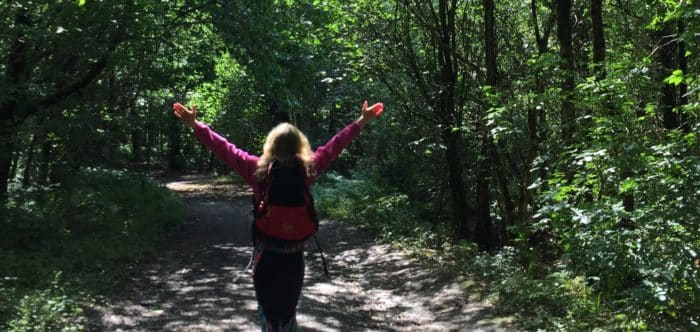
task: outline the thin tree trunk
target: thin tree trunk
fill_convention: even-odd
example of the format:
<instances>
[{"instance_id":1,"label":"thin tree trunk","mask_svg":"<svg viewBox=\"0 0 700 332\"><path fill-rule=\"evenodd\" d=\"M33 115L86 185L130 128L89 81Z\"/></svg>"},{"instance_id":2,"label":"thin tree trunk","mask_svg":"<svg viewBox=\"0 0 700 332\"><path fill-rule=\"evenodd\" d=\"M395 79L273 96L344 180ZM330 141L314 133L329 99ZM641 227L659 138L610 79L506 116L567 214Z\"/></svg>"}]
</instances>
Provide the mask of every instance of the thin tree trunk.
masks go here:
<instances>
[{"instance_id":1,"label":"thin tree trunk","mask_svg":"<svg viewBox=\"0 0 700 332\"><path fill-rule=\"evenodd\" d=\"M686 46L684 41L680 38L685 32L685 24L682 17L678 22L678 68L686 75L688 75L688 66L686 54ZM686 95L688 92L688 88L687 84L684 80L679 86L679 106L688 105L688 98ZM686 133L690 133L692 131L691 118L688 114L681 113L680 118L681 122L681 126Z\"/></svg>"},{"instance_id":2,"label":"thin tree trunk","mask_svg":"<svg viewBox=\"0 0 700 332\"><path fill-rule=\"evenodd\" d=\"M484 18L484 29L485 51L487 74L487 83L489 86L496 87L498 79L497 66L496 43L494 24L494 0L483 0L483 6L485 11Z\"/></svg>"},{"instance_id":3,"label":"thin tree trunk","mask_svg":"<svg viewBox=\"0 0 700 332\"><path fill-rule=\"evenodd\" d=\"M535 159L540 152L540 137L538 122L540 117L544 123L544 110L536 107L530 107L527 112L527 121L528 131L527 150L523 167L521 172L520 191L518 203L518 217L520 224L525 224L530 221L531 212L529 207L533 204L534 200L533 195L534 189L528 189L534 177L532 167ZM544 36L540 31L538 15L537 14L537 1L531 0L531 19L535 35L535 39L539 56L542 56L548 52L548 42L553 20L555 16L554 11L550 17L549 24L545 26ZM539 72L536 72L534 92L538 95L543 94L545 89ZM543 179L545 174L542 174Z\"/></svg>"},{"instance_id":4,"label":"thin tree trunk","mask_svg":"<svg viewBox=\"0 0 700 332\"><path fill-rule=\"evenodd\" d=\"M130 117L133 122L132 125L131 136L132 154L132 158L131 158L133 162L139 163L144 161L143 149L144 137L144 133L141 126L136 109L135 101L131 103L130 112Z\"/></svg>"},{"instance_id":5,"label":"thin tree trunk","mask_svg":"<svg viewBox=\"0 0 700 332\"><path fill-rule=\"evenodd\" d=\"M462 138L449 128L443 131L443 141L446 145L446 155L448 170L449 185L452 199L454 216L457 223L456 225L461 238L469 239L473 239L473 235L476 230L476 226L474 222L470 217L473 213L466 203L466 194L464 180L462 176L463 171L461 161L459 157L459 150L457 142Z\"/></svg>"},{"instance_id":6,"label":"thin tree trunk","mask_svg":"<svg viewBox=\"0 0 700 332\"><path fill-rule=\"evenodd\" d=\"M477 169L476 190L476 214L479 226L476 230L476 237L475 241L482 250L489 249L489 240L492 229L492 221L490 215L490 193L488 180L491 166L491 159L489 151L490 145L487 134L488 129L484 126L481 130L481 135L482 139L480 152L480 156Z\"/></svg>"},{"instance_id":7,"label":"thin tree trunk","mask_svg":"<svg viewBox=\"0 0 700 332\"><path fill-rule=\"evenodd\" d=\"M11 165L9 174L8 179L8 183L12 181L13 181L16 176L18 166L20 157L21 155L17 149L13 154L11 160Z\"/></svg>"},{"instance_id":8,"label":"thin tree trunk","mask_svg":"<svg viewBox=\"0 0 700 332\"><path fill-rule=\"evenodd\" d=\"M596 78L599 80L605 78L605 68L604 64L605 56L605 41L602 11L602 0L591 0L591 9L592 31L593 61L595 68Z\"/></svg>"},{"instance_id":9,"label":"thin tree trunk","mask_svg":"<svg viewBox=\"0 0 700 332\"><path fill-rule=\"evenodd\" d=\"M453 221L458 237L475 241L479 239L477 229L481 224L475 219L474 208L467 202L467 191L464 178L460 144L462 140L461 130L454 130L462 127L462 116L457 105L456 87L458 83L459 64L456 53L455 15L457 8L457 0L438 0L436 9L434 2L397 1L397 11L407 13L396 26L396 38L400 40L401 54L405 59L410 76L426 104L433 110L434 118L428 118L440 127L441 140L444 145L448 184L451 196ZM434 63L430 64L430 72L436 73L432 82L428 80L428 75L424 74L425 69L421 66L413 44L410 24L412 20L417 20L419 25L429 33Z\"/></svg>"},{"instance_id":10,"label":"thin tree trunk","mask_svg":"<svg viewBox=\"0 0 700 332\"><path fill-rule=\"evenodd\" d=\"M574 60L572 46L572 37L571 8L571 0L557 0L557 24L558 30L557 32L560 46L559 50L559 54L561 58L561 68L563 77L562 86L561 85L563 97L561 105L561 110L562 140L567 148L572 142L572 136L574 132L576 115L572 99L575 86L574 83Z\"/></svg>"},{"instance_id":11,"label":"thin tree trunk","mask_svg":"<svg viewBox=\"0 0 700 332\"><path fill-rule=\"evenodd\" d=\"M20 95L20 87L24 80L24 76L27 68L26 53L30 46L28 40L25 36L17 36L14 41L11 47L7 58L8 60L5 76L10 84L8 91L10 98L4 98L4 103L0 104L0 204L2 204L7 198L12 162L12 158L15 153L15 133L18 122L15 118L15 114L19 105L17 101L22 99ZM15 25L22 26L28 27L30 23L29 17L25 10L20 10L15 17Z\"/></svg>"},{"instance_id":12,"label":"thin tree trunk","mask_svg":"<svg viewBox=\"0 0 700 332\"><path fill-rule=\"evenodd\" d=\"M26 188L31 184L31 171L33 167L33 164L37 139L38 134L33 134L30 143L29 147L27 151L22 179L22 186Z\"/></svg>"},{"instance_id":13,"label":"thin tree trunk","mask_svg":"<svg viewBox=\"0 0 700 332\"><path fill-rule=\"evenodd\" d=\"M175 121L170 121L168 128L168 168L171 170L176 170L178 171L182 169L182 166L180 161L181 151L181 146L180 125Z\"/></svg>"},{"instance_id":14,"label":"thin tree trunk","mask_svg":"<svg viewBox=\"0 0 700 332\"><path fill-rule=\"evenodd\" d=\"M671 40L675 37L667 24L661 32L660 49L658 56L661 67L661 76L665 78L671 74L677 64L674 58L677 54L676 43ZM663 122L663 127L670 130L679 128L680 123L679 118L675 110L677 103L677 96L676 87L671 84L662 83L661 109Z\"/></svg>"},{"instance_id":15,"label":"thin tree trunk","mask_svg":"<svg viewBox=\"0 0 700 332\"><path fill-rule=\"evenodd\" d=\"M476 208L479 221L481 225L482 234L478 234L479 238L488 239L501 238L505 237L507 217L505 215L497 233L493 235L493 222L490 215L490 191L489 176L491 172L491 166L494 156L495 151L489 129L484 123L480 131L482 144L480 155L478 162L476 194ZM494 25L494 13L495 9L493 0L483 0L484 14L484 35L487 84L496 89L498 81L495 32ZM497 241L481 240L480 245L486 249L492 247Z\"/></svg>"},{"instance_id":16,"label":"thin tree trunk","mask_svg":"<svg viewBox=\"0 0 700 332\"><path fill-rule=\"evenodd\" d=\"M41 163L39 164L38 183L44 185L42 184L47 184L49 174L50 164L52 152L52 143L48 140L46 132L42 132L39 141L42 148L41 151Z\"/></svg>"},{"instance_id":17,"label":"thin tree trunk","mask_svg":"<svg viewBox=\"0 0 700 332\"><path fill-rule=\"evenodd\" d=\"M152 152L153 149L156 144L156 138L155 127L150 121L152 120L147 120L145 131L145 141L146 139L144 155L146 164L150 167L151 166Z\"/></svg>"}]
</instances>

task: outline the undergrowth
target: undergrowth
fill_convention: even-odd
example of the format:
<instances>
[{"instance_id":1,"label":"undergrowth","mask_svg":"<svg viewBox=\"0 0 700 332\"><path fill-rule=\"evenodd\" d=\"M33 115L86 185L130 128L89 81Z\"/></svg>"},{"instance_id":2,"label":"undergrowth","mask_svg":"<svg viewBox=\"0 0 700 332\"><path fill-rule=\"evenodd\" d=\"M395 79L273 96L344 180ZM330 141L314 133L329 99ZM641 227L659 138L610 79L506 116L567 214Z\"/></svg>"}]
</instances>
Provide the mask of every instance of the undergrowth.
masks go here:
<instances>
[{"instance_id":1,"label":"undergrowth","mask_svg":"<svg viewBox=\"0 0 700 332\"><path fill-rule=\"evenodd\" d=\"M615 330L630 331L681 330L694 327L660 319L649 319L649 312L640 309L634 296L625 296L627 290L621 288L616 296L602 293L596 285L600 284L600 276L584 274L567 266L567 257L563 256L548 263L536 258L537 252L521 241L516 241L514 247L505 247L495 252L479 252L474 244L450 236L456 233L444 224L450 223L430 219L430 213L419 207L426 204L411 202L406 195L381 189L378 185L369 180L349 179L338 175L330 174L320 181L314 191L317 207L323 216L347 222L372 231L385 241L400 244L422 259L441 268L468 274L483 285L482 289L497 299L494 306L498 314L515 316L515 325L526 330L580 331L585 330L602 331Z\"/></svg>"},{"instance_id":2,"label":"undergrowth","mask_svg":"<svg viewBox=\"0 0 700 332\"><path fill-rule=\"evenodd\" d=\"M15 331L39 330L44 331L77 331L85 329L84 308L93 303L99 294L109 289L125 272L128 266L151 252L164 233L181 223L184 217L185 207L178 197L168 190L144 177L119 171L93 170L82 170L78 176L62 185L14 189L5 207L1 209L0 236L0 296L0 330Z\"/></svg>"}]
</instances>

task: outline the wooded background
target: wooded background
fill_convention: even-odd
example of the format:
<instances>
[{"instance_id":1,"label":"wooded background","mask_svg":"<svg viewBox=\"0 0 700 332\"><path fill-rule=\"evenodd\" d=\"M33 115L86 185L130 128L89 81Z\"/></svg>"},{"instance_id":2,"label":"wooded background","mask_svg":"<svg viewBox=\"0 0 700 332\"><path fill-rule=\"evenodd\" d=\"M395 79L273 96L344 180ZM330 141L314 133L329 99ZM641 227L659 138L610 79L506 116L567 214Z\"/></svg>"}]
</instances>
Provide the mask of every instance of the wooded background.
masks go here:
<instances>
[{"instance_id":1,"label":"wooded background","mask_svg":"<svg viewBox=\"0 0 700 332\"><path fill-rule=\"evenodd\" d=\"M27 289L48 283L51 268L38 274L18 257L60 240L89 238L95 232L141 237L146 228L154 237L181 217L182 205L147 180L145 174L169 172L225 173L229 172L170 113L174 101L198 105L198 118L242 148L259 155L265 133L280 121L297 124L317 147L357 116L364 99L385 102L385 115L371 124L334 166L334 173L322 180L316 193L325 214L369 225L389 239L404 239L441 258L459 260L458 268L492 282L505 311L526 316L525 328L591 329L596 327L635 330L697 329L699 324L700 176L699 66L700 6L697 1L669 0L529 0L424 0L110 1L74 1L5 1L0 4L0 197L2 204L2 274L6 298L18 301ZM15 303L7 299L0 313L12 318ZM164 217L162 201L177 207ZM161 217L158 227L146 224Z\"/></svg>"}]
</instances>

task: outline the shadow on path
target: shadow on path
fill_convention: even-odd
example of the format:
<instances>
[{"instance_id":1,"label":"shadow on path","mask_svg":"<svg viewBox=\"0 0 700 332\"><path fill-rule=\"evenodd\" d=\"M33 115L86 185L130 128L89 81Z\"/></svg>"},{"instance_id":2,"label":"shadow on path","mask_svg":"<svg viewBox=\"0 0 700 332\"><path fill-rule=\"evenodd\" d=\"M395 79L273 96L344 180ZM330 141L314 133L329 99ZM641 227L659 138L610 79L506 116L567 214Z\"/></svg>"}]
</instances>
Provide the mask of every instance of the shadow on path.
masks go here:
<instances>
[{"instance_id":1,"label":"shadow on path","mask_svg":"<svg viewBox=\"0 0 700 332\"><path fill-rule=\"evenodd\" d=\"M188 215L182 230L164 243L159 254L134 267L130 275L103 305L90 309L90 330L183 331L259 331L254 292L250 274L243 271L250 258L250 192L228 182L218 182L208 177L186 176L167 183L169 188L179 193L188 203ZM500 320L491 316L488 305L465 296L465 280L436 273L422 266L405 254L386 245L376 244L368 234L344 225L322 221L318 237L326 253L332 278L324 278L320 259L312 240L307 249L307 269L305 283L298 309L298 320L301 331L501 331Z\"/></svg>"}]
</instances>

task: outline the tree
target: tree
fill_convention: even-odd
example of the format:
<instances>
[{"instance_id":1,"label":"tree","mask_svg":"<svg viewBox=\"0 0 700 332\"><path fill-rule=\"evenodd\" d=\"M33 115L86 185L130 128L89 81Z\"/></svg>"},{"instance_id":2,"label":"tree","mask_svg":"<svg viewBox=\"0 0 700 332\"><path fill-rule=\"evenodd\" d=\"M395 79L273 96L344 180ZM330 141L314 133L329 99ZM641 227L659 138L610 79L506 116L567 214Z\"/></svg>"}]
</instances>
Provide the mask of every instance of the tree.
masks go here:
<instances>
[{"instance_id":1,"label":"tree","mask_svg":"<svg viewBox=\"0 0 700 332\"><path fill-rule=\"evenodd\" d=\"M599 79L604 77L605 73L604 67L605 55L605 39L603 23L603 9L602 0L591 0L590 12L592 23L593 63L596 67L597 76Z\"/></svg>"},{"instance_id":2,"label":"tree","mask_svg":"<svg viewBox=\"0 0 700 332\"><path fill-rule=\"evenodd\" d=\"M559 53L561 60L561 66L560 64L562 79L561 88L562 92L561 115L561 124L562 128L561 135L561 139L567 147L571 142L575 127L576 114L572 98L575 87L575 78L574 56L572 46L571 0L557 0L557 34L559 41Z\"/></svg>"}]
</instances>

